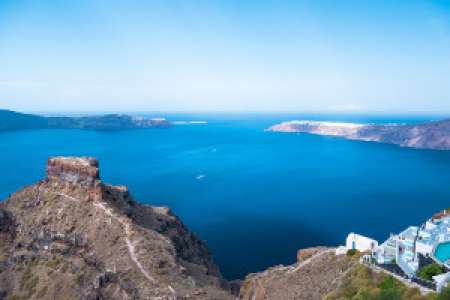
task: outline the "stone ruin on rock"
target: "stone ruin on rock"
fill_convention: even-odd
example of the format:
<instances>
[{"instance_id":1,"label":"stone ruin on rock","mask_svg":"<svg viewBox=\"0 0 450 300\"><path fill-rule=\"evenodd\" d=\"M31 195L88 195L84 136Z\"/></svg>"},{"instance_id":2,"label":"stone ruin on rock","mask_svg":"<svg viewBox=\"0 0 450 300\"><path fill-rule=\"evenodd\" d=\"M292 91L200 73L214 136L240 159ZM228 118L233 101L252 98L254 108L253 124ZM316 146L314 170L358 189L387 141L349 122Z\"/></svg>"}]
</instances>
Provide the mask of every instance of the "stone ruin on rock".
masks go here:
<instances>
[{"instance_id":1,"label":"stone ruin on rock","mask_svg":"<svg viewBox=\"0 0 450 300\"><path fill-rule=\"evenodd\" d=\"M104 187L100 179L99 172L99 164L97 159L90 157L52 157L48 159L46 170L47 176L46 181L55 188L61 191L65 191L82 190L84 197L79 197L88 200L96 200L101 199L103 193Z\"/></svg>"},{"instance_id":2,"label":"stone ruin on rock","mask_svg":"<svg viewBox=\"0 0 450 300\"><path fill-rule=\"evenodd\" d=\"M85 157L81 158L77 157L52 157L48 159L46 171L47 173L47 178L51 181L58 181L75 184L80 184L81 186L89 188L98 186L100 182L99 171L99 165L97 159L90 157Z\"/></svg>"},{"instance_id":3,"label":"stone ruin on rock","mask_svg":"<svg viewBox=\"0 0 450 300\"><path fill-rule=\"evenodd\" d=\"M83 192L78 194L78 198L86 198L82 196L87 196L87 200L97 200L104 199L114 200L115 204L119 206L126 206L134 203L127 186L115 186L103 183L100 179L99 172L99 164L98 160L92 157L65 157L60 156L48 158L46 170L47 174L47 181L52 186L60 190L68 192L76 190Z\"/></svg>"}]
</instances>

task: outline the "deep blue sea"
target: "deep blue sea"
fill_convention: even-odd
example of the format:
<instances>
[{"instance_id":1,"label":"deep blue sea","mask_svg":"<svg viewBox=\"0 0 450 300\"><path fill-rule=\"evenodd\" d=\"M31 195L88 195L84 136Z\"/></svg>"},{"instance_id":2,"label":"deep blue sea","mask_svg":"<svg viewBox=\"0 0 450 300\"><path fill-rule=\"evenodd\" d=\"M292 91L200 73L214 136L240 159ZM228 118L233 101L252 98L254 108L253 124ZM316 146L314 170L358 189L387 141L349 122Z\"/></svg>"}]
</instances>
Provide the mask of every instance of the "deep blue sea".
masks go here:
<instances>
[{"instance_id":1,"label":"deep blue sea","mask_svg":"<svg viewBox=\"0 0 450 300\"><path fill-rule=\"evenodd\" d=\"M332 120L362 122L416 122L438 118L426 117L317 116L291 115L244 114L165 115L171 120L206 120L208 124L180 125L167 129L148 129L108 132L80 130L36 130L0 133L0 198L5 198L17 189L43 178L47 157L54 155L86 155L100 158L102 180L110 183L128 185L137 201L155 205L168 205L202 239L206 241L223 273L229 279L241 278L247 273L261 270L272 265L294 263L297 249L319 245L335 245L343 243L347 233L353 231L381 240L409 225L418 224L437 211L450 206L450 152L408 149L390 145L350 141L342 139L302 134L264 133L265 128L277 122L294 119Z\"/></svg>"}]
</instances>

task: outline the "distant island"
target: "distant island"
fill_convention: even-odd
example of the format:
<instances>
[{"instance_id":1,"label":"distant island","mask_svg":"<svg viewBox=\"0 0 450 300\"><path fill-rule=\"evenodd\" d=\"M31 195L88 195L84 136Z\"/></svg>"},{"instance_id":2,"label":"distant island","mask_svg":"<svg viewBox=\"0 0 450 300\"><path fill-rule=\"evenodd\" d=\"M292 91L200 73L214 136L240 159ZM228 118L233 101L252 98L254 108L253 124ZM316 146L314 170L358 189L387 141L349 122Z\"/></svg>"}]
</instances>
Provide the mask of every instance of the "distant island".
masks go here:
<instances>
[{"instance_id":1,"label":"distant island","mask_svg":"<svg viewBox=\"0 0 450 300\"><path fill-rule=\"evenodd\" d=\"M60 117L47 117L38 115L21 113L8 110L0 110L0 131L34 129L81 129L104 130L118 130L142 128L166 128L171 126L172 124L164 118L152 118L137 116L133 116L122 114L113 114L73 117L66 116Z\"/></svg>"},{"instance_id":2,"label":"distant island","mask_svg":"<svg viewBox=\"0 0 450 300\"><path fill-rule=\"evenodd\" d=\"M425 149L446 150L450 150L450 119L418 124L367 124L309 121L289 121L274 125L267 129L267 131L277 132L304 133L320 135L342 137L350 140L354 140L394 144L398 146Z\"/></svg>"}]
</instances>

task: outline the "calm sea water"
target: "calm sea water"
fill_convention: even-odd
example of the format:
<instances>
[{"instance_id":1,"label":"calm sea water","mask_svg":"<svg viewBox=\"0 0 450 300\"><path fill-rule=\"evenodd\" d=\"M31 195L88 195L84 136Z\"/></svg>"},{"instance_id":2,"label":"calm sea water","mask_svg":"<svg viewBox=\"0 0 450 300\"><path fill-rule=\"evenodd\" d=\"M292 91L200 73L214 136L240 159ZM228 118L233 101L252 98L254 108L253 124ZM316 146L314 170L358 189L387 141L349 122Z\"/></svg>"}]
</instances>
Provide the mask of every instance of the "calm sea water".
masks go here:
<instances>
[{"instance_id":1,"label":"calm sea water","mask_svg":"<svg viewBox=\"0 0 450 300\"><path fill-rule=\"evenodd\" d=\"M150 204L170 206L194 232L207 242L224 275L229 279L240 278L250 272L258 271L272 265L294 263L298 248L320 245L341 245L348 232L353 231L381 240L411 224L418 224L436 211L450 206L450 152L406 149L395 146L351 141L340 139L302 134L286 134L263 132L266 127L280 121L294 119L305 119L380 122L417 122L427 118L319 116L219 115L190 116L170 115L171 119L208 120L209 124L176 126L169 129L158 129L105 132L73 130L42 130L0 133L0 165L3 173L0 179L0 197L5 198L10 193L43 177L46 159L53 155L88 155L100 158L102 179L107 182L128 185L136 200Z\"/></svg>"}]
</instances>

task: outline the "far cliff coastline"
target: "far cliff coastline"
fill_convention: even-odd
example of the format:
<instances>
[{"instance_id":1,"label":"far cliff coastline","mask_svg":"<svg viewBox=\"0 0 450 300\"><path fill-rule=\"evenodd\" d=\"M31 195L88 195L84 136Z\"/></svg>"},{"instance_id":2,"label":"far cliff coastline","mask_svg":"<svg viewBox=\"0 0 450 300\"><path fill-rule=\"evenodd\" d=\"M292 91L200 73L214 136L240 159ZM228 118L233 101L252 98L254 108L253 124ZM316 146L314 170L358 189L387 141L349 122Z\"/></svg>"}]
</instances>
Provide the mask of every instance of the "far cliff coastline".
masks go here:
<instances>
[{"instance_id":1,"label":"far cliff coastline","mask_svg":"<svg viewBox=\"0 0 450 300\"><path fill-rule=\"evenodd\" d=\"M274 125L266 130L273 132L304 133L320 135L341 137L351 140L355 140L393 144L405 147L424 149L445 150L450 150L450 119L445 120L411 125L399 124L367 124L309 121L289 121Z\"/></svg>"}]
</instances>

